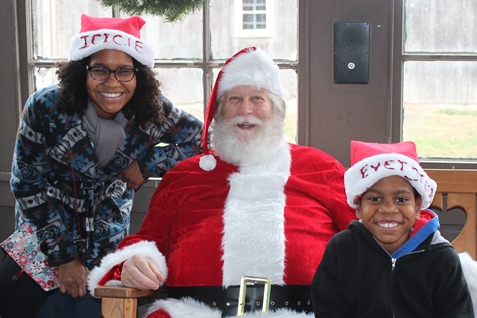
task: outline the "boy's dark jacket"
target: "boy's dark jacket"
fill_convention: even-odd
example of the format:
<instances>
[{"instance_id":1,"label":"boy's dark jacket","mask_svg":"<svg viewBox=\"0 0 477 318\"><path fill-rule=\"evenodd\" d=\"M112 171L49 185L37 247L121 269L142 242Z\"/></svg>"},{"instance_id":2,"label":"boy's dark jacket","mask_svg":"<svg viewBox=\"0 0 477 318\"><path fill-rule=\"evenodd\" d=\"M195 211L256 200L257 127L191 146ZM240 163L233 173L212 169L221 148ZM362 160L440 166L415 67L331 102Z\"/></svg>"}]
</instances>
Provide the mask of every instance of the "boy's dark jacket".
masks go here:
<instances>
[{"instance_id":1,"label":"boy's dark jacket","mask_svg":"<svg viewBox=\"0 0 477 318\"><path fill-rule=\"evenodd\" d=\"M353 221L346 230L335 235L329 242L322 261L315 275L312 286L312 299L316 317L391 317L395 318L406 317L474 317L471 297L464 276L459 258L451 244L440 235L437 215L429 210L422 210L420 219L416 223L412 236L401 248L391 255L378 244L370 232L359 221Z\"/></svg>"}]
</instances>

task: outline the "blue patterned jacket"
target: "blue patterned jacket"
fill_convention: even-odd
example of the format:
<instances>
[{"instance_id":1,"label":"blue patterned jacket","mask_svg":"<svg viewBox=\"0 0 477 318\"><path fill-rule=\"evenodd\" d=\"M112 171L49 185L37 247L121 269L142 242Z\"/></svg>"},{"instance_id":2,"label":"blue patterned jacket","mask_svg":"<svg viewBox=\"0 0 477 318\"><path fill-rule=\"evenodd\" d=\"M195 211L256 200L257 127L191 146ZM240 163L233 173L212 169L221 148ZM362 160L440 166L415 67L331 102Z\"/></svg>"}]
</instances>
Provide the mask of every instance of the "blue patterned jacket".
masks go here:
<instances>
[{"instance_id":1,"label":"blue patterned jacket","mask_svg":"<svg viewBox=\"0 0 477 318\"><path fill-rule=\"evenodd\" d=\"M106 166L100 166L81 116L66 114L57 110L56 104L59 88L56 84L36 92L27 101L20 123L14 153L11 180L11 188L16 201L17 220L20 220L17 230L12 236L18 242L21 236L27 235L32 230L24 230L27 225L35 232L42 251L46 255L50 267L60 265L76 259L83 260L90 269L97 264L102 256L114 250L123 237L129 233L130 213L133 203L134 191L129 188L116 176L136 159L144 177L161 176L180 161L201 152L202 121L174 106L170 101L163 96L163 107L167 122L161 126L151 125L145 130L129 121L125 127L126 139ZM13 257L15 252L13 243L7 244L8 240L1 245ZM23 268L37 264L21 264ZM22 259L19 254L14 259Z\"/></svg>"}]
</instances>

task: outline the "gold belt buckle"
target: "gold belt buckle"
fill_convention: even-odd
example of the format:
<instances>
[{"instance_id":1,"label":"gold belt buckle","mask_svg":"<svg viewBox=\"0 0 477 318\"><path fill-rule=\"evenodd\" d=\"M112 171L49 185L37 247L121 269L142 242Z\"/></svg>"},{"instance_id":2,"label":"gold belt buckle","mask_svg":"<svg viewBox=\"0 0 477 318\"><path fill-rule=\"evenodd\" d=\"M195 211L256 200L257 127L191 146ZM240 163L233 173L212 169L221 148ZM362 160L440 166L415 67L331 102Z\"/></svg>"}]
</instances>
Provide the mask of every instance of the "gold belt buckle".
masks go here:
<instances>
[{"instance_id":1,"label":"gold belt buckle","mask_svg":"<svg viewBox=\"0 0 477 318\"><path fill-rule=\"evenodd\" d=\"M248 283L253 283L253 285L260 284L264 284L264 291L262 305L262 312L268 313L269 309L270 296L271 288L271 280L267 278L260 277L246 276L242 276L240 284L239 297L238 303L237 316L243 316L245 311L245 307L246 289Z\"/></svg>"}]
</instances>

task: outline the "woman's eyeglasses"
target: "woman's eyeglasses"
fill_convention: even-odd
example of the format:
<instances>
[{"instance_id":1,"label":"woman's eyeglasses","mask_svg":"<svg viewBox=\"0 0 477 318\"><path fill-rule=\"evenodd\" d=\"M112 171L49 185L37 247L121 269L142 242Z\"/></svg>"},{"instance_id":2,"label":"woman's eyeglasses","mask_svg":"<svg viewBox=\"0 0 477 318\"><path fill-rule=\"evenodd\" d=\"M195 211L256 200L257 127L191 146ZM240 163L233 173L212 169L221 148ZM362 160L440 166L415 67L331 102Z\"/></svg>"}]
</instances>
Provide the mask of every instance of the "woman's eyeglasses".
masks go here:
<instances>
[{"instance_id":1,"label":"woman's eyeglasses","mask_svg":"<svg viewBox=\"0 0 477 318\"><path fill-rule=\"evenodd\" d=\"M113 72L115 77L119 82L128 82L132 80L138 70L137 68L119 68L115 70L112 70L106 67L102 66L86 66L86 69L89 71L90 75L94 80L103 81L107 80L110 76Z\"/></svg>"}]
</instances>

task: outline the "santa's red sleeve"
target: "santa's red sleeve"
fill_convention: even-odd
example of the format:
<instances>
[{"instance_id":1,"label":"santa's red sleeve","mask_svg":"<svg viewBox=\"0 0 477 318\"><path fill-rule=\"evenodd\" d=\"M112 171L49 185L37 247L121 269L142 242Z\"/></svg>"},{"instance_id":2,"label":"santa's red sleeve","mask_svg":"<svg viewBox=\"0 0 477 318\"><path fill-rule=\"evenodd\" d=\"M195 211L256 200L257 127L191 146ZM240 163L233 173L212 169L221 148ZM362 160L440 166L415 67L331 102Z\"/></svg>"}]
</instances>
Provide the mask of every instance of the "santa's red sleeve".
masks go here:
<instances>
[{"instance_id":1,"label":"santa's red sleeve","mask_svg":"<svg viewBox=\"0 0 477 318\"><path fill-rule=\"evenodd\" d=\"M122 264L134 255L138 254L150 259L156 264L166 280L169 272L166 261L167 251L164 246L166 245L169 226L166 225L170 218L171 213L167 213L171 208L168 203L168 200L159 200L158 197L163 194L163 189L169 182L170 178L164 177L160 185L151 199L150 206L140 229L137 233L129 235L122 239L116 251L105 256L101 261L100 265L94 268L90 273L88 280L88 289L92 295L96 286L122 286L121 280Z\"/></svg>"},{"instance_id":2,"label":"santa's red sleeve","mask_svg":"<svg viewBox=\"0 0 477 318\"><path fill-rule=\"evenodd\" d=\"M128 240L129 245L123 245L123 241L121 244L119 249L113 253L109 254L103 258L100 265L91 271L88 280L88 287L92 296L94 296L94 289L99 286L122 286L120 279L121 278L122 264L135 254L140 254L152 260L158 267L166 280L168 271L165 258L157 248L155 242L142 240L139 241L131 243L131 240Z\"/></svg>"},{"instance_id":3,"label":"santa's red sleeve","mask_svg":"<svg viewBox=\"0 0 477 318\"><path fill-rule=\"evenodd\" d=\"M330 196L329 200L330 204L330 211L334 211L331 215L339 231L346 230L351 221L356 220L356 216L355 209L349 206L347 202L346 197L344 186L344 168L338 164L335 169L340 172L331 175L328 186L330 190L328 193Z\"/></svg>"}]
</instances>

